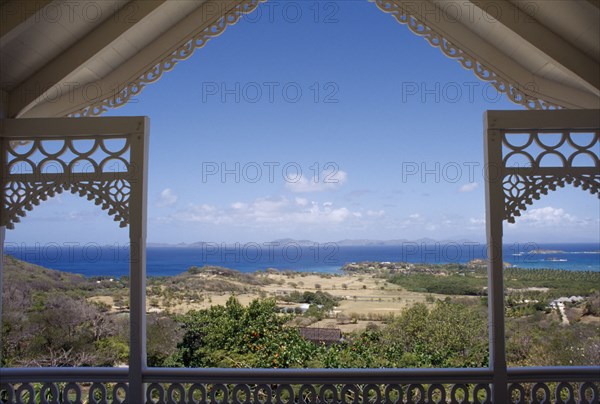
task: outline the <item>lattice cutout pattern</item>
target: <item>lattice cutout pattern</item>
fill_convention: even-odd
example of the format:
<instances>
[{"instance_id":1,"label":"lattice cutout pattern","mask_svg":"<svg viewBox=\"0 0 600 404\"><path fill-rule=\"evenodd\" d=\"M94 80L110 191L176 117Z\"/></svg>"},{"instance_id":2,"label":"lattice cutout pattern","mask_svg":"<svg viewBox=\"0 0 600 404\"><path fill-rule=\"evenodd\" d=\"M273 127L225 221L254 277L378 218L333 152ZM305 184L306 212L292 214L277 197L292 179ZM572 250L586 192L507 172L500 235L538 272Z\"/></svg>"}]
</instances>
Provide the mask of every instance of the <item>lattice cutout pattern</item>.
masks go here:
<instances>
[{"instance_id":1,"label":"lattice cutout pattern","mask_svg":"<svg viewBox=\"0 0 600 404\"><path fill-rule=\"evenodd\" d=\"M599 151L600 145L598 132L592 133L575 133L569 132L549 133L530 132L532 133L505 133L503 137L503 144L505 152L503 156L504 167L511 168L511 159L518 157L527 162L527 167L537 168L544 167L557 167L568 168L577 167L581 157L585 158L584 166L600 168ZM517 140L525 141L518 145Z\"/></svg>"},{"instance_id":2,"label":"lattice cutout pattern","mask_svg":"<svg viewBox=\"0 0 600 404\"><path fill-rule=\"evenodd\" d=\"M504 219L511 223L515 223L515 217L520 216L522 211L535 200L539 200L541 196L569 184L598 195L600 190L600 143L598 131L581 133L574 132L546 133L533 131L522 133L504 133L502 140L503 149L502 162L503 185L505 204ZM518 160L519 164L513 164Z\"/></svg>"},{"instance_id":3,"label":"lattice cutout pattern","mask_svg":"<svg viewBox=\"0 0 600 404\"><path fill-rule=\"evenodd\" d=\"M130 161L130 139L123 137L103 136L96 137L56 139L40 138L4 142L7 158L6 165L3 169L4 206L6 213L2 220L8 229L12 229L26 213L42 202L66 190L84 197L98 205L124 227L129 224L129 202L131 190L130 182L134 173L134 168Z\"/></svg>"}]
</instances>

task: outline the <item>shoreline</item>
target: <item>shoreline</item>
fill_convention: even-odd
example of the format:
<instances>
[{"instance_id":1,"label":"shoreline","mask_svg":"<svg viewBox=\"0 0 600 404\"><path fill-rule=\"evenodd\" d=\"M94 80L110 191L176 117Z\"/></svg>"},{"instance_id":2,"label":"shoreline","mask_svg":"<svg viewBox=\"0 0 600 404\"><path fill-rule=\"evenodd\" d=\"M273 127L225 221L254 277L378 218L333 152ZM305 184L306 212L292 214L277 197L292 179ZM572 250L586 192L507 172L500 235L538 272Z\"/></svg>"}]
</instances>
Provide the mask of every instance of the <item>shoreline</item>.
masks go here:
<instances>
[{"instance_id":1,"label":"shoreline","mask_svg":"<svg viewBox=\"0 0 600 404\"><path fill-rule=\"evenodd\" d=\"M307 303L318 305L315 301L329 301L332 307L318 316L326 322L319 325L350 330L362 329L371 321L386 321L418 303L433 306L439 301L453 301L484 306L487 298L487 267L479 261L469 265L444 265L379 263L377 269L372 261L365 261L361 265L355 264L356 270L333 274L313 272L268 270L248 273L217 266L193 267L174 276L148 277L146 292L147 313L177 315L225 304L233 296L244 306L258 299L274 299L279 308L296 312L310 309ZM45 290L49 293L69 291L115 315L128 312L129 304L128 277L114 278L108 276L87 278L83 276L39 267L5 256L7 284L14 282ZM507 267L505 284L507 299L522 310L531 310L529 306L563 297L588 296L594 292L590 285L600 285L600 272L583 272L559 270L539 271Z\"/></svg>"},{"instance_id":2,"label":"shoreline","mask_svg":"<svg viewBox=\"0 0 600 404\"><path fill-rule=\"evenodd\" d=\"M210 247L190 247L152 246L147 248L147 276L174 276L185 271L191 266L214 265L232 268L244 273L251 273L273 267L281 271L290 270L295 271L340 274L340 269L348 263L368 261L379 262L404 262L416 264L424 263L428 265L465 265L476 259L485 259L486 253L484 244L407 244L402 248L398 246L364 246L300 245L294 241L289 241L286 248L256 249L247 246L232 248L210 244ZM50 246L29 246L7 243L4 253L33 264L62 271L81 274L87 277L109 276L118 278L129 274L129 248L125 245L102 246L92 243L79 246L54 244ZM503 260L518 268L600 272L600 252L596 243L530 244L505 244Z\"/></svg>"},{"instance_id":3,"label":"shoreline","mask_svg":"<svg viewBox=\"0 0 600 404\"><path fill-rule=\"evenodd\" d=\"M249 267L248 263L239 264L239 262L202 262L195 264L171 264L162 260L157 262L147 260L147 269L146 273L148 278L161 278L177 276L188 271L193 266L215 266L237 271L244 274L254 274L273 270L281 273L285 272L334 275L345 275L344 267L358 263L349 261L340 264L330 265L316 265L309 263L305 266L283 266L277 267L269 265ZM83 276L90 279L105 278L118 278L129 276L129 264L128 260L111 261L107 263L90 262L82 261L63 263L57 265L47 264L34 260L29 261L11 254L4 254L15 259L46 268ZM539 260L532 263L515 263L506 260L508 257L505 253L505 265L517 269L536 271L600 272L600 253L580 252L581 253L566 252L565 254L599 255L598 265L576 265L570 266L566 259L555 259ZM426 262L406 261L389 261L365 260L357 262L390 263L408 265L425 265L433 268L447 266L467 266L474 261L481 261L481 259L457 262L453 261Z\"/></svg>"}]
</instances>

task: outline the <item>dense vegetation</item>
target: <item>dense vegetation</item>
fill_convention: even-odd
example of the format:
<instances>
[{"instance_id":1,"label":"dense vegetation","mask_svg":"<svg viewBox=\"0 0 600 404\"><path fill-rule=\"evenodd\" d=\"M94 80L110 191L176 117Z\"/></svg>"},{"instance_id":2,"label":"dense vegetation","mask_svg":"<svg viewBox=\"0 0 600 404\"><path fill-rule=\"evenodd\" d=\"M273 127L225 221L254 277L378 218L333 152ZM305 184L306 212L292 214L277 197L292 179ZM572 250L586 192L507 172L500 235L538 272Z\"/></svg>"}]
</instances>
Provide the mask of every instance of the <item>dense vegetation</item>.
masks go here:
<instances>
[{"instance_id":1,"label":"dense vegetation","mask_svg":"<svg viewBox=\"0 0 600 404\"><path fill-rule=\"evenodd\" d=\"M243 306L232 296L225 306L212 306L209 310L193 311L180 318L184 334L173 362L188 367L301 367L310 356L310 345L303 340L296 329L284 326L290 318L279 315L275 301L269 299L253 301L247 308Z\"/></svg>"},{"instance_id":2,"label":"dense vegetation","mask_svg":"<svg viewBox=\"0 0 600 404\"><path fill-rule=\"evenodd\" d=\"M399 285L411 291L433 293L449 295L485 295L487 286L487 271L484 267L478 266L474 267L465 265L441 266L425 273L421 269L421 265L416 265L410 270L402 273L386 271L381 271L379 276L386 278L389 282ZM600 272L556 270L546 269L533 270L518 268L504 268L505 287L510 289L549 288L546 298L565 296L580 295L584 296L589 295L600 288Z\"/></svg>"},{"instance_id":3,"label":"dense vegetation","mask_svg":"<svg viewBox=\"0 0 600 404\"><path fill-rule=\"evenodd\" d=\"M373 325L363 332L347 336L343 342L329 346L314 343L304 340L296 329L286 325L291 318L279 314L274 299L254 300L248 307L244 307L232 296L225 306L214 306L207 310L191 312L181 318L184 334L171 363L189 367L321 367L327 368L370 367L422 367L485 366L487 362L487 342L484 317L481 307L469 307L463 304L439 301L431 310L421 304L414 306L395 319L383 329Z\"/></svg>"},{"instance_id":4,"label":"dense vegetation","mask_svg":"<svg viewBox=\"0 0 600 404\"><path fill-rule=\"evenodd\" d=\"M312 321L329 316L341 300L324 291L294 292L274 299L259 298L244 306L233 296L223 305L176 315L165 311L148 315L148 362L150 366L247 367L478 367L487 365L487 313L483 273L479 268L442 267L430 272L395 273L382 271L374 275L408 289L430 293L429 304L414 304L398 315L387 317L385 323L369 324L365 329L345 334L342 342L327 346L303 339L294 325L299 318ZM3 288L2 366L113 366L126 363L128 355L127 279L87 278L33 266L6 256ZM587 365L600 363L600 335L597 322L578 321L584 315L593 319L600 314L600 284L597 273L511 269L505 271L509 291L507 302L507 353L510 366L563 365ZM186 299L199 299L202 291L213 289L233 294L243 289L257 288L272 281L261 275L248 275L218 267L194 268L188 272L172 278L151 278L148 283L148 299L177 300L183 293ZM586 300L567 307L571 322L566 327L556 311L548 308L548 301L560 294L566 296L581 294ZM285 301L312 305L304 314L283 314L277 304ZM105 304L95 302L90 298L110 294L121 309L117 311ZM459 297L462 295L481 295L477 298ZM549 289L528 291L532 287ZM444 298L434 293L454 296ZM196 277L202 273L211 275L206 277Z\"/></svg>"},{"instance_id":5,"label":"dense vegetation","mask_svg":"<svg viewBox=\"0 0 600 404\"><path fill-rule=\"evenodd\" d=\"M107 305L89 301L88 297L111 293L126 307L127 279L92 278L47 269L17 260L5 255L2 297L2 366L24 367L33 366L113 366L126 363L128 356L128 315L125 311L120 313L111 313ZM180 335L179 327L172 317L148 314L148 363L161 364L173 353L172 340Z\"/></svg>"}]
</instances>

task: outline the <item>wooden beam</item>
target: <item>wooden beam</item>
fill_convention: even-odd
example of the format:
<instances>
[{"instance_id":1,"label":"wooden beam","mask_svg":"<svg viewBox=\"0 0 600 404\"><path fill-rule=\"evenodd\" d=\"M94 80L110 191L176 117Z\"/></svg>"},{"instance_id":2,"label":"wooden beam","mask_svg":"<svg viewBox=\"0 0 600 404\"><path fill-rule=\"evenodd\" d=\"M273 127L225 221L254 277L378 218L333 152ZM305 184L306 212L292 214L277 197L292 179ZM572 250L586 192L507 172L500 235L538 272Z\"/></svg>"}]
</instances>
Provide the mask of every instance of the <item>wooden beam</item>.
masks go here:
<instances>
[{"instance_id":1,"label":"wooden beam","mask_svg":"<svg viewBox=\"0 0 600 404\"><path fill-rule=\"evenodd\" d=\"M52 102L41 102L27 110L19 112L19 117L32 118L39 117L66 116L92 104L92 102L99 101L114 95L118 89L126 88L129 83L133 83L150 68L154 66L166 57L170 55L179 47L187 43L193 36L202 32L216 23L224 16L241 4L245 0L207 0L201 3L198 0L198 7L189 12L186 16L172 26L134 55L104 77L94 82L95 87L104 91L93 100L85 97L82 91L75 91L71 94L64 94L58 99Z\"/></svg>"},{"instance_id":2,"label":"wooden beam","mask_svg":"<svg viewBox=\"0 0 600 404\"><path fill-rule=\"evenodd\" d=\"M533 130L546 129L560 131L564 131L573 128L595 131L600 125L600 110L596 109L579 110L569 109L561 110L539 111L526 111L490 110L486 111L485 121L490 129L501 130Z\"/></svg>"},{"instance_id":3,"label":"wooden beam","mask_svg":"<svg viewBox=\"0 0 600 404\"><path fill-rule=\"evenodd\" d=\"M575 47L560 36L556 34L506 0L468 0L475 6L490 17L497 21L546 55L549 61L551 61L563 70L580 78L592 87L596 93L600 92L600 76L598 72L598 63Z\"/></svg>"},{"instance_id":4,"label":"wooden beam","mask_svg":"<svg viewBox=\"0 0 600 404\"><path fill-rule=\"evenodd\" d=\"M0 44L3 44L11 40L28 26L33 25L35 20L34 16L47 5L54 0L9 0L0 4Z\"/></svg>"},{"instance_id":5,"label":"wooden beam","mask_svg":"<svg viewBox=\"0 0 600 404\"><path fill-rule=\"evenodd\" d=\"M8 116L8 94L9 93L4 90L0 90L0 119L6 119Z\"/></svg>"},{"instance_id":6,"label":"wooden beam","mask_svg":"<svg viewBox=\"0 0 600 404\"><path fill-rule=\"evenodd\" d=\"M83 38L67 49L10 92L9 109L9 116L15 116L45 94L49 89L58 84L70 74L83 66L92 58L104 49L109 46L124 33L148 16L152 12L164 4L167 0L133 0L120 9L112 16L108 18L100 25Z\"/></svg>"},{"instance_id":7,"label":"wooden beam","mask_svg":"<svg viewBox=\"0 0 600 404\"><path fill-rule=\"evenodd\" d=\"M31 137L41 133L46 137L65 137L83 135L114 135L137 134L143 133L146 124L145 117L132 117L90 118L77 118L77 124L74 126L72 118L30 118L10 119L0 120L0 138L10 138Z\"/></svg>"}]
</instances>

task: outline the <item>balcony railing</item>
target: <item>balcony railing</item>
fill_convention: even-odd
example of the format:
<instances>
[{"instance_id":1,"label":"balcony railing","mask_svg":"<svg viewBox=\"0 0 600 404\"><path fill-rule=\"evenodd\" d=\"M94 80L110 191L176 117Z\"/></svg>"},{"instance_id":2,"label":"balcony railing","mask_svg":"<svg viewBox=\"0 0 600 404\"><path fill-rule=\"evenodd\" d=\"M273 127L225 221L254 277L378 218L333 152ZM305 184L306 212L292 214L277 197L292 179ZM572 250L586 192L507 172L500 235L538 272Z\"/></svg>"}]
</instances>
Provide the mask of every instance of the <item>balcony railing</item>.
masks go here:
<instances>
[{"instance_id":1,"label":"balcony railing","mask_svg":"<svg viewBox=\"0 0 600 404\"><path fill-rule=\"evenodd\" d=\"M203 403L471 403L490 403L493 377L492 369L225 369L147 368L143 372L143 381L146 385L146 403L180 404ZM3 403L17 404L26 403L122 403L128 402L128 368L22 368L0 370L1 387L0 394ZM508 396L512 403L599 403L600 367L545 367L541 368L512 368L508 370Z\"/></svg>"}]
</instances>

